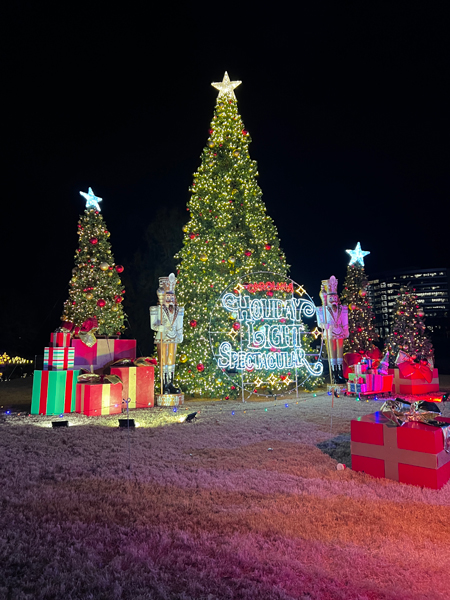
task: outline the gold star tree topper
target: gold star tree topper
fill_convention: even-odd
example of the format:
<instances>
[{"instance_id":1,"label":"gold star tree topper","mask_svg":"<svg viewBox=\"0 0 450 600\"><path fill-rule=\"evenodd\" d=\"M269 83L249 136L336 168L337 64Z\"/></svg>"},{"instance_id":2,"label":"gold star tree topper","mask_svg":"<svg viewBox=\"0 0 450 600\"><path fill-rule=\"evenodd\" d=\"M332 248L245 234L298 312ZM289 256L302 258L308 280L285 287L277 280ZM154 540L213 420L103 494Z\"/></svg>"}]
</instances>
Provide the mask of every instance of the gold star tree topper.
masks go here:
<instances>
[{"instance_id":1,"label":"gold star tree topper","mask_svg":"<svg viewBox=\"0 0 450 600\"><path fill-rule=\"evenodd\" d=\"M226 95L230 95L232 98L236 99L234 92L234 89L239 86L243 82L239 81L230 81L229 77L227 72L225 72L224 77L222 82L215 82L211 84L215 89L219 90L219 94L218 97Z\"/></svg>"}]
</instances>

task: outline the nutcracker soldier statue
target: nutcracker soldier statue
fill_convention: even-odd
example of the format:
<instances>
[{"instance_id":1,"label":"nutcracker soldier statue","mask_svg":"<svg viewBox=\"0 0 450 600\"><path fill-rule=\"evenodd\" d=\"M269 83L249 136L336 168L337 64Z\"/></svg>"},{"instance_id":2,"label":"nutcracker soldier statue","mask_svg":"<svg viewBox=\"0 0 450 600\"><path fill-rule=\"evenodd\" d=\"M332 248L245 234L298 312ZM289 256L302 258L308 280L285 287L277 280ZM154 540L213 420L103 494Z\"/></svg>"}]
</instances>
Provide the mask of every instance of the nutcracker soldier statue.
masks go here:
<instances>
[{"instance_id":1,"label":"nutcracker soldier statue","mask_svg":"<svg viewBox=\"0 0 450 600\"><path fill-rule=\"evenodd\" d=\"M320 295L322 302L322 307L316 307L318 321L318 325L322 330L324 339L326 340L330 369L330 373L332 373L332 381L337 384L344 384L346 381L343 375L343 340L349 337L348 324L348 306L341 306L337 290L338 280L332 275L329 280L322 280Z\"/></svg>"},{"instance_id":2,"label":"nutcracker soldier statue","mask_svg":"<svg viewBox=\"0 0 450 600\"><path fill-rule=\"evenodd\" d=\"M176 405L183 402L184 397L179 388L174 385L174 376L177 344L183 341L183 325L184 307L179 307L176 302L175 292L176 278L172 272L168 277L159 277L159 288L157 292L159 305L150 307L150 317L151 327L155 332L155 340L157 347L161 377L161 393L159 405Z\"/></svg>"}]
</instances>

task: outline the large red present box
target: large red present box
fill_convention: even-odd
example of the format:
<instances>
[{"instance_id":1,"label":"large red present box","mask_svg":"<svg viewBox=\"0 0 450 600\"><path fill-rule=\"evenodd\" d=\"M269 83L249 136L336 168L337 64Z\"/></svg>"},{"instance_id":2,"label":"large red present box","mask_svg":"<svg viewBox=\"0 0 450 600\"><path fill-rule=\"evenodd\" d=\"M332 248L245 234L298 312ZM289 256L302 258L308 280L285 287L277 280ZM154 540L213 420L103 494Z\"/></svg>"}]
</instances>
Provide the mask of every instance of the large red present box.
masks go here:
<instances>
[{"instance_id":1,"label":"large red present box","mask_svg":"<svg viewBox=\"0 0 450 600\"><path fill-rule=\"evenodd\" d=\"M407 422L399 428L380 411L351 421L351 440L352 470L361 471L378 478L387 478L404 483L436 489L440 489L450 478L450 453L445 452L443 432L441 428L417 422ZM438 417L439 421L450 423L450 418Z\"/></svg>"},{"instance_id":2,"label":"large red present box","mask_svg":"<svg viewBox=\"0 0 450 600\"><path fill-rule=\"evenodd\" d=\"M89 383L77 383L76 386L75 412L83 414L87 416L95 416L115 414L120 414L122 411L122 385L119 383L115 384Z\"/></svg>"},{"instance_id":3,"label":"large red present box","mask_svg":"<svg viewBox=\"0 0 450 600\"><path fill-rule=\"evenodd\" d=\"M146 408L154 406L154 366L122 366L120 367L111 367L110 372L120 377L123 383L123 398L130 401L128 406L130 409L135 408Z\"/></svg>"},{"instance_id":4,"label":"large red present box","mask_svg":"<svg viewBox=\"0 0 450 600\"><path fill-rule=\"evenodd\" d=\"M133 360L136 358L136 340L124 339L115 339L107 338L105 339L97 339L95 346L89 347L83 343L81 339L72 339L72 345L75 349L75 361L74 359L75 368L80 369L86 368L92 366L96 369L100 369L107 364L120 359L129 358Z\"/></svg>"},{"instance_id":5,"label":"large red present box","mask_svg":"<svg viewBox=\"0 0 450 600\"><path fill-rule=\"evenodd\" d=\"M402 377L398 368L394 369L389 369L388 373L393 376L393 383L392 392L398 394L410 394L414 395L419 394L427 394L431 392L439 392L439 378L438 369L434 368L432 372L432 381L429 383L424 379L416 375L406 378Z\"/></svg>"}]
</instances>

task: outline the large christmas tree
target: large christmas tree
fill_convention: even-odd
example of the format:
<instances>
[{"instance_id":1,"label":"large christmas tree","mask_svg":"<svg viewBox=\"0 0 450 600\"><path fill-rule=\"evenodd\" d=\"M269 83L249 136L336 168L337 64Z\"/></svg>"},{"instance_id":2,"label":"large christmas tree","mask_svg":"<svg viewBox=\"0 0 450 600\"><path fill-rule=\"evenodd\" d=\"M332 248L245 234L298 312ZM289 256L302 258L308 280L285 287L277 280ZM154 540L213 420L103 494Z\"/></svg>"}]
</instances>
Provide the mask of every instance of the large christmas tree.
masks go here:
<instances>
[{"instance_id":1,"label":"large christmas tree","mask_svg":"<svg viewBox=\"0 0 450 600\"><path fill-rule=\"evenodd\" d=\"M234 90L241 82L230 81L226 72L223 81L212 84L219 92L206 146L201 156L201 164L194 176L188 208L190 219L184 229L183 247L176 256L179 261L178 269L177 302L185 306L184 339L178 350L180 354L176 377L184 392L209 397L234 397L239 384L233 385L223 372L219 370L213 357L209 332L211 316L220 293L231 285L237 284L243 274L264 271L280 274L280 279L286 278L288 268L273 220L268 216L257 181L257 163L250 158L248 146L251 140L239 114ZM237 314L214 318L214 329L226 335L233 326L238 337L240 325L236 320ZM269 298L275 293L268 290Z\"/></svg>"},{"instance_id":2,"label":"large christmas tree","mask_svg":"<svg viewBox=\"0 0 450 600\"><path fill-rule=\"evenodd\" d=\"M364 265L364 257L371 252L361 250L360 242L358 242L355 250L347 250L351 257L347 270L346 278L344 282L344 288L341 295L341 303L348 306L349 332L349 336L344 342L344 352L370 352L373 348L374 344L379 338L374 326L375 318L368 298L366 289L368 282L365 272Z\"/></svg>"},{"instance_id":3,"label":"large christmas tree","mask_svg":"<svg viewBox=\"0 0 450 600\"><path fill-rule=\"evenodd\" d=\"M413 361L427 361L434 358L434 351L432 343L426 331L426 327L423 319L424 313L417 301L417 297L410 286L402 287L396 301L396 305L394 309L394 321L390 333L385 340L385 351L389 351L390 366L394 366L399 351L403 351L408 354Z\"/></svg>"},{"instance_id":4,"label":"large christmas tree","mask_svg":"<svg viewBox=\"0 0 450 600\"><path fill-rule=\"evenodd\" d=\"M98 330L94 331L97 336L102 335L111 336L120 335L125 328L122 302L125 291L119 275L123 270L123 266L115 264L109 239L110 235L100 212L100 204L101 198L95 196L90 187L88 193L79 192L86 200L86 208L84 214L80 216L78 224L79 246L75 254L75 267L72 271L72 277L70 282L69 297L64 304L64 310L61 320L66 322L73 323L74 327L82 327L85 322L94 317L98 320Z\"/></svg>"}]
</instances>

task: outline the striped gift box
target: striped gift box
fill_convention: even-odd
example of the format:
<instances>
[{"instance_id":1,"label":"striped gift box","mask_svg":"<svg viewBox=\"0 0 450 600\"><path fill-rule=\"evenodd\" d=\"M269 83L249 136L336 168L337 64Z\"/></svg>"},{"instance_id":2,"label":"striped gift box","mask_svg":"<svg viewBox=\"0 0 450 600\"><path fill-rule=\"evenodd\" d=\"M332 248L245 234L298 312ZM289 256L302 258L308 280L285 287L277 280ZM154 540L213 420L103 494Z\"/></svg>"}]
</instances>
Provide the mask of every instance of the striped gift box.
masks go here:
<instances>
[{"instance_id":1,"label":"striped gift box","mask_svg":"<svg viewBox=\"0 0 450 600\"><path fill-rule=\"evenodd\" d=\"M58 332L53 332L55 333L51 333L51 337L50 342L51 346L56 347L69 347L70 345L71 338L70 337L70 333Z\"/></svg>"},{"instance_id":2,"label":"striped gift box","mask_svg":"<svg viewBox=\"0 0 450 600\"><path fill-rule=\"evenodd\" d=\"M43 369L47 371L68 370L74 370L74 364L75 352L74 348L66 347L46 347L44 350L44 360Z\"/></svg>"},{"instance_id":3,"label":"striped gift box","mask_svg":"<svg viewBox=\"0 0 450 600\"><path fill-rule=\"evenodd\" d=\"M75 412L75 396L77 377L80 371L60 371L56 372L35 370L33 378L32 398L31 407L31 414L37 415L38 414L48 415Z\"/></svg>"},{"instance_id":4,"label":"striped gift box","mask_svg":"<svg viewBox=\"0 0 450 600\"><path fill-rule=\"evenodd\" d=\"M120 414L122 411L122 386L120 383L114 384L100 384L76 383L76 392L75 411L86 416L98 416L114 414Z\"/></svg>"}]
</instances>

